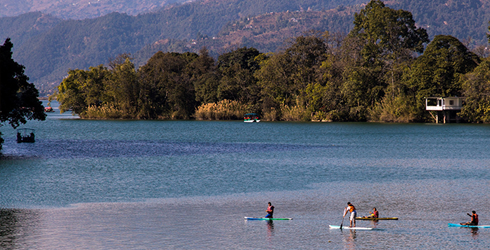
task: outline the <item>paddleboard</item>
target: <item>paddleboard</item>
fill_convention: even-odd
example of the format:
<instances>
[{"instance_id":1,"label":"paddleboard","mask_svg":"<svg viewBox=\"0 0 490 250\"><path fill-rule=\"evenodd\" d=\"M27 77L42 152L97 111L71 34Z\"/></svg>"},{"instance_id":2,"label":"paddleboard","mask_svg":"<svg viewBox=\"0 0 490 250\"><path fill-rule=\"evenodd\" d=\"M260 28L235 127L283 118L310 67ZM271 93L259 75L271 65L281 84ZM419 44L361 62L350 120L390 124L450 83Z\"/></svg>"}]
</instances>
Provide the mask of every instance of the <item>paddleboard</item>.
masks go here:
<instances>
[{"instance_id":1,"label":"paddleboard","mask_svg":"<svg viewBox=\"0 0 490 250\"><path fill-rule=\"evenodd\" d=\"M463 225L452 223L448 223L448 226L451 227L459 227L476 228L490 228L490 225Z\"/></svg>"},{"instance_id":2,"label":"paddleboard","mask_svg":"<svg viewBox=\"0 0 490 250\"><path fill-rule=\"evenodd\" d=\"M343 226L342 229L360 230L372 230L375 228L363 227L355 227ZM330 229L340 229L340 225L329 225Z\"/></svg>"},{"instance_id":3,"label":"paddleboard","mask_svg":"<svg viewBox=\"0 0 490 250\"><path fill-rule=\"evenodd\" d=\"M261 217L263 218L259 217L243 217L247 220L270 220L268 221L273 220L292 220L292 218L265 218Z\"/></svg>"},{"instance_id":4,"label":"paddleboard","mask_svg":"<svg viewBox=\"0 0 490 250\"><path fill-rule=\"evenodd\" d=\"M362 217L356 217L356 220L398 220L398 217L382 217L378 218Z\"/></svg>"}]
</instances>

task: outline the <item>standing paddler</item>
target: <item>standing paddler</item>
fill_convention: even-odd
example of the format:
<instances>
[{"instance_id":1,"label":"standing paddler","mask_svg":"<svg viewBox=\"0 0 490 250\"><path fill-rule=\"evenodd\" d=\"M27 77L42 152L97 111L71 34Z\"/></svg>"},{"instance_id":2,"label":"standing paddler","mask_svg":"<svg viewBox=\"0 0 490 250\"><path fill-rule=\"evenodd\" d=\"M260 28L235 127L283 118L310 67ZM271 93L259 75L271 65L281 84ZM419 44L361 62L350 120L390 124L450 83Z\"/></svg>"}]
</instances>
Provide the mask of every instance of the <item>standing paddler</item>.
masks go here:
<instances>
[{"instance_id":1,"label":"standing paddler","mask_svg":"<svg viewBox=\"0 0 490 250\"><path fill-rule=\"evenodd\" d=\"M349 202L347 202L347 206L344 211L343 217L345 217L348 212L350 212L350 227L356 226L356 219L357 213L354 206Z\"/></svg>"}]
</instances>

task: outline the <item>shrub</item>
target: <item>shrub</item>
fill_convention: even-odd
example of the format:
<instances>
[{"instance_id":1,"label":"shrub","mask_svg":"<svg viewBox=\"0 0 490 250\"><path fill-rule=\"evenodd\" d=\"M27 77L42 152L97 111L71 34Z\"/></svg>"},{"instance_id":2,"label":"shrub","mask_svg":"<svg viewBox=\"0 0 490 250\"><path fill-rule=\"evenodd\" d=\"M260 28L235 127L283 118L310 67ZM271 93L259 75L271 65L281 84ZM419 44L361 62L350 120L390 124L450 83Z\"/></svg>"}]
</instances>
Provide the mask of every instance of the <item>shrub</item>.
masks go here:
<instances>
[{"instance_id":1,"label":"shrub","mask_svg":"<svg viewBox=\"0 0 490 250\"><path fill-rule=\"evenodd\" d=\"M236 120L243 119L243 115L248 112L249 106L233 100L225 100L227 99L214 103L210 103L204 104L200 106L196 109L195 116L196 120Z\"/></svg>"}]
</instances>

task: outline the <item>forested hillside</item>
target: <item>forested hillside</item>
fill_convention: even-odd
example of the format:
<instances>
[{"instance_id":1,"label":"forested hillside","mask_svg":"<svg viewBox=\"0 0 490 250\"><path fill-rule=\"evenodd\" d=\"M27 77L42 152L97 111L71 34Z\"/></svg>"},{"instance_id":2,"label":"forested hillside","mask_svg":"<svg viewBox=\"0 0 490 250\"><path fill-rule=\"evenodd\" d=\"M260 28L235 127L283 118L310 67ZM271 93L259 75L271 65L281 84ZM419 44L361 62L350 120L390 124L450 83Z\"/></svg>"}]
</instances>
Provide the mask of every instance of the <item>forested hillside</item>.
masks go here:
<instances>
[{"instance_id":1,"label":"forested hillside","mask_svg":"<svg viewBox=\"0 0 490 250\"><path fill-rule=\"evenodd\" d=\"M387 6L396 9L403 9L412 12L414 19L419 27L425 28L431 37L441 34L454 36L469 43L470 45L487 44L486 35L488 28L488 23L490 20L490 0L432 0L428 1L416 0L394 0L392 1L386 1Z\"/></svg>"},{"instance_id":2,"label":"forested hillside","mask_svg":"<svg viewBox=\"0 0 490 250\"><path fill-rule=\"evenodd\" d=\"M139 51L133 54L135 64L139 66L143 65L154 54L159 51L186 52L198 52L201 48L206 47L212 56L217 58L219 54L241 47L252 47L257 49L262 52L274 52L287 45L289 41L296 37L314 32L325 31L347 34L353 26L352 18L355 12L359 10L359 6L355 7L347 7L323 11L307 11L309 12L293 11L270 13L252 17L245 17L229 23L223 27L217 36L211 37L202 35L195 39L163 39L146 46Z\"/></svg>"},{"instance_id":3,"label":"forested hillside","mask_svg":"<svg viewBox=\"0 0 490 250\"><path fill-rule=\"evenodd\" d=\"M55 1L51 0L1 0L0 17L9 17L21 15L30 12L40 12L54 16L63 19L78 19L95 18L114 12L126 13L132 15L148 12L155 11L170 4L176 3L189 2L186 0L104 0L59 0Z\"/></svg>"},{"instance_id":4,"label":"forested hillside","mask_svg":"<svg viewBox=\"0 0 490 250\"><path fill-rule=\"evenodd\" d=\"M68 75L58 87L55 95L60 103L60 111L70 109L84 119L240 119L244 113L253 112L258 113L263 121L346 121L427 122L433 120L435 115L425 111L426 97L463 97L466 104L459 114L463 121L476 122L490 122L489 57L483 58L471 51L458 39L449 35L437 35L430 40L426 29L417 26L412 14L408 11L391 9L379 0L372 0L354 15L353 25L348 34L325 32L297 36L275 53L261 53L256 48L244 47L236 48L220 54L217 60L210 56L205 48L196 53L157 52L137 70L129 55L120 56L107 65L95 65L88 70L70 70ZM231 24L223 33L232 37L235 32L251 32L260 37L260 28L269 24L270 29L285 33L297 22L313 23L311 19L301 20L303 16L287 12L271 18L267 15L245 19ZM319 17L326 12L318 12Z\"/></svg>"},{"instance_id":5,"label":"forested hillside","mask_svg":"<svg viewBox=\"0 0 490 250\"><path fill-rule=\"evenodd\" d=\"M44 14L40 12L32 12L14 17L8 17L0 18L0 37L3 42L8 36L12 40L15 46L19 46L30 39L35 40L37 36L41 36L53 28L63 20L52 16L48 14Z\"/></svg>"},{"instance_id":6,"label":"forested hillside","mask_svg":"<svg viewBox=\"0 0 490 250\"><path fill-rule=\"evenodd\" d=\"M144 64L156 51L196 52L203 46L208 47L211 55L215 56L231 49L245 46L257 48L261 52L273 52L289 38L303 34L307 30L329 31L333 32L340 31L347 32L353 27L354 13L363 7L369 0L352 0L348 1L330 0L299 0L285 1L273 0L269 1L253 0L205 0L163 8L157 12L132 16L121 13L115 13L92 19L62 21L52 16L32 13L13 18L0 18L0 40L11 37L14 45L14 58L20 63L26 66L26 73L44 95L49 94L53 88L67 73L68 69L86 69L90 66L102 64L122 53L132 53L137 66ZM437 34L452 35L473 47L486 44L486 34L490 13L489 0L442 1L402 0L386 1L387 6L412 12L417 25L426 29L431 39Z\"/></svg>"}]
</instances>

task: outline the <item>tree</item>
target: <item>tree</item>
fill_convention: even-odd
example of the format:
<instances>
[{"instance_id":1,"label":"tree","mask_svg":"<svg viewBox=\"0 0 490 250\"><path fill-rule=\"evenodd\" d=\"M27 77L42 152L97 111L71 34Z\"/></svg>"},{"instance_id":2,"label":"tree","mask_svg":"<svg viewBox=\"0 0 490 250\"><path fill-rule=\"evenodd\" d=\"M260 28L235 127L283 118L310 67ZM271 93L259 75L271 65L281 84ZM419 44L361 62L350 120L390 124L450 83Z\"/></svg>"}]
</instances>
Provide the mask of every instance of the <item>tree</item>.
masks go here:
<instances>
[{"instance_id":1,"label":"tree","mask_svg":"<svg viewBox=\"0 0 490 250\"><path fill-rule=\"evenodd\" d=\"M465 97L465 104L462 110L461 115L466 118L471 122L479 122L490 123L490 58L487 58L477 67L471 72L466 74L464 78L463 87L463 93Z\"/></svg>"},{"instance_id":2,"label":"tree","mask_svg":"<svg viewBox=\"0 0 490 250\"><path fill-rule=\"evenodd\" d=\"M244 47L227 53L223 54L218 57L218 67L221 77L218 89L218 99L222 100L226 99L231 100L236 100L244 104L257 104L259 99L259 90L257 87L257 81L253 74L259 69L259 65L255 58L261 54L257 49Z\"/></svg>"},{"instance_id":3,"label":"tree","mask_svg":"<svg viewBox=\"0 0 490 250\"><path fill-rule=\"evenodd\" d=\"M424 43L429 42L426 30L422 28L417 28L410 12L402 10L394 10L385 6L383 2L379 0L371 0L359 14L355 13L354 27L350 34L354 36L358 36L365 40L366 44L377 45L381 54L392 54L401 49L409 49L421 53L424 49Z\"/></svg>"},{"instance_id":4,"label":"tree","mask_svg":"<svg viewBox=\"0 0 490 250\"><path fill-rule=\"evenodd\" d=\"M188 66L200 57L194 53L169 53L157 52L138 72L140 85L142 90L140 98L143 102L143 109L151 113L164 117L175 119L189 119L197 106L194 86L190 78L199 78L195 68L194 73ZM152 112L157 109L157 113Z\"/></svg>"},{"instance_id":5,"label":"tree","mask_svg":"<svg viewBox=\"0 0 490 250\"><path fill-rule=\"evenodd\" d=\"M261 87L263 99L270 99L276 106L281 105L307 105L305 98L306 95L305 90L309 84L315 83L317 76L317 71L325 57L327 51L327 47L323 40L315 36L301 36L296 38L292 44L282 52L277 53L265 60L256 74L259 86Z\"/></svg>"},{"instance_id":6,"label":"tree","mask_svg":"<svg viewBox=\"0 0 490 250\"><path fill-rule=\"evenodd\" d=\"M459 40L451 36L437 35L434 39L427 47L423 55L418 58L413 64L410 74L406 82L406 86L416 105L419 111L418 117L422 119L425 104L424 97L439 96L445 97L452 96L462 96L462 76L476 68L480 61L479 57L475 54L467 49Z\"/></svg>"},{"instance_id":7,"label":"tree","mask_svg":"<svg viewBox=\"0 0 490 250\"><path fill-rule=\"evenodd\" d=\"M199 57L192 61L188 67L188 74L190 75L191 79L190 79L194 86L196 98L198 105L205 103L213 103L218 101L218 93L217 93L219 81L219 75L216 68L215 61L209 54L208 50L204 46L199 52Z\"/></svg>"},{"instance_id":8,"label":"tree","mask_svg":"<svg viewBox=\"0 0 490 250\"><path fill-rule=\"evenodd\" d=\"M378 0L371 0L359 14L355 13L354 28L350 33L350 37L356 37L363 44L360 54L362 59L360 64L350 68L347 77L349 86L343 90L351 92L347 97L353 97L353 101L360 104L359 108L372 110L377 105L381 103L403 103L395 100L399 94L403 95L402 90L403 81L402 80L403 73L414 58L415 54L424 52L424 44L429 42L428 35L425 29L416 27L415 22L410 12L403 10L396 10L386 7L382 1ZM382 101L387 98L392 99Z\"/></svg>"},{"instance_id":9,"label":"tree","mask_svg":"<svg viewBox=\"0 0 490 250\"><path fill-rule=\"evenodd\" d=\"M25 124L29 120L45 120L46 115L44 112L44 108L38 99L39 93L33 84L28 82L29 78L24 73L24 66L19 64L12 59L12 51L13 45L8 37L0 49L0 127L3 126L3 123L8 122L13 128L17 128L21 124ZM0 150L4 141L0 132Z\"/></svg>"}]
</instances>

